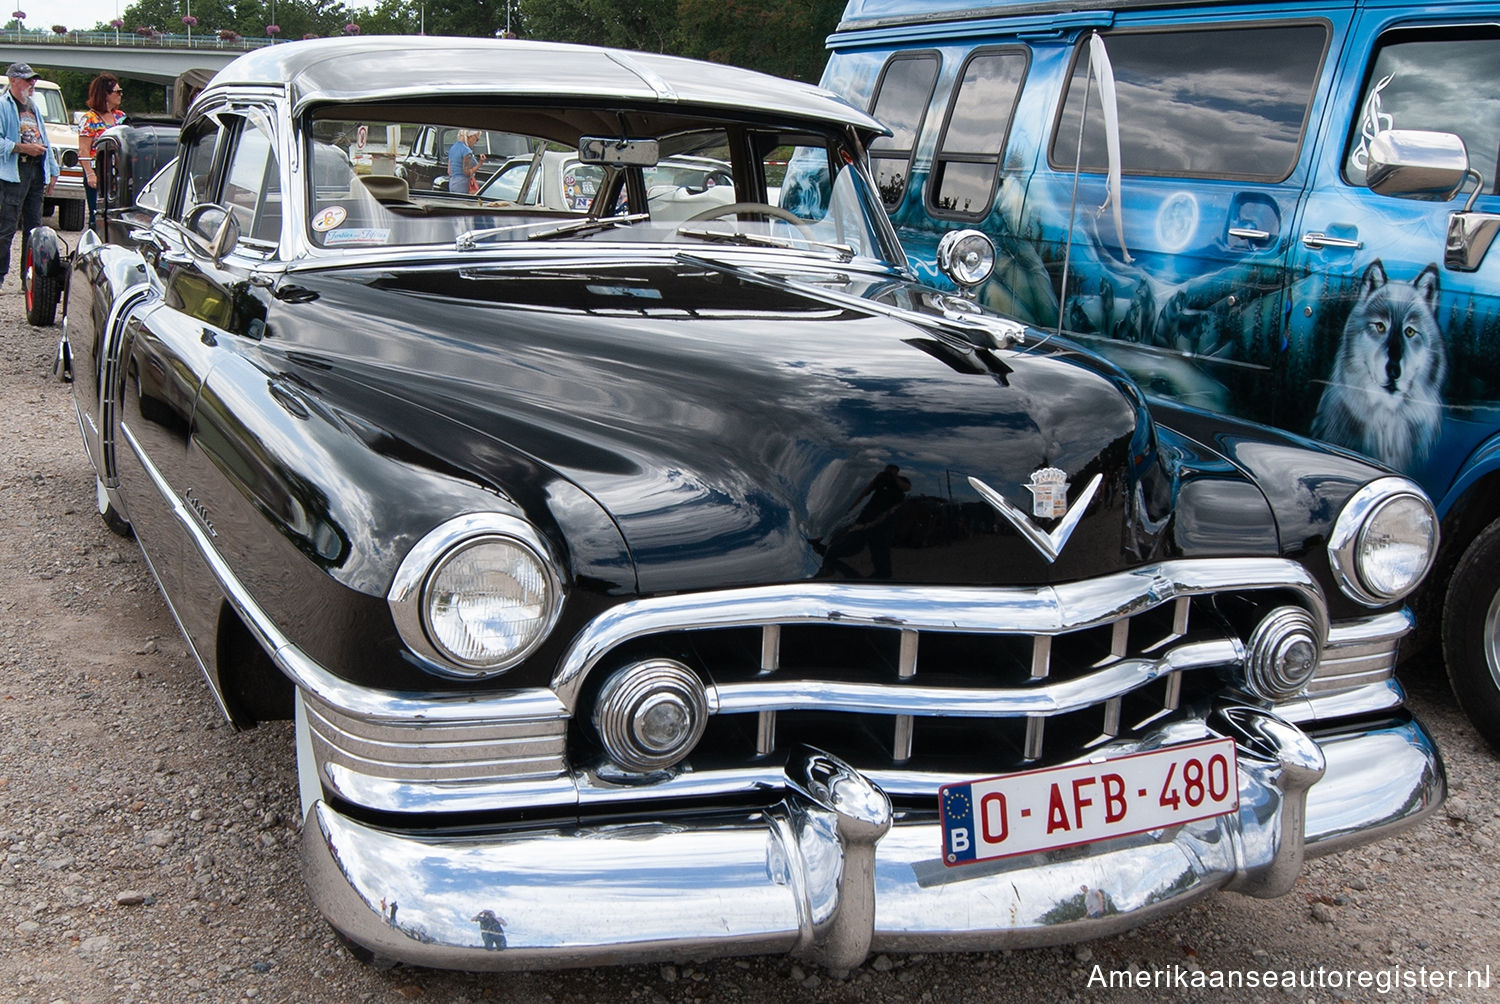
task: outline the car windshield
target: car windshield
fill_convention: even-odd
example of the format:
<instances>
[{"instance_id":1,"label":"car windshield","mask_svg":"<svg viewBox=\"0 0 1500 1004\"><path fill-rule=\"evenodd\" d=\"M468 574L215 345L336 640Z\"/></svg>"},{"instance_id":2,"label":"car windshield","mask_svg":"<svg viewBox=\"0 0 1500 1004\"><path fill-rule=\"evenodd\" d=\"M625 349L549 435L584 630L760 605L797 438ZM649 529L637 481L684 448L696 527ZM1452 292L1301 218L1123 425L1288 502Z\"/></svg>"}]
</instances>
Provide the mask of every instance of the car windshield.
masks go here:
<instances>
[{"instance_id":1,"label":"car windshield","mask_svg":"<svg viewBox=\"0 0 1500 1004\"><path fill-rule=\"evenodd\" d=\"M408 121L391 115L389 104L370 116L346 105L313 112L304 124L310 190L308 236L314 246L331 250L370 246L445 245L463 250L528 241L653 242L804 249L841 256L903 261L856 154L841 131L820 132L805 125L725 123L703 115L663 115L660 110L526 107L448 110L440 129L432 122L443 112L424 105ZM442 152L442 180L435 182L418 153L365 159L356 155L360 139L411 134L416 125L454 142Z\"/></svg>"}]
</instances>

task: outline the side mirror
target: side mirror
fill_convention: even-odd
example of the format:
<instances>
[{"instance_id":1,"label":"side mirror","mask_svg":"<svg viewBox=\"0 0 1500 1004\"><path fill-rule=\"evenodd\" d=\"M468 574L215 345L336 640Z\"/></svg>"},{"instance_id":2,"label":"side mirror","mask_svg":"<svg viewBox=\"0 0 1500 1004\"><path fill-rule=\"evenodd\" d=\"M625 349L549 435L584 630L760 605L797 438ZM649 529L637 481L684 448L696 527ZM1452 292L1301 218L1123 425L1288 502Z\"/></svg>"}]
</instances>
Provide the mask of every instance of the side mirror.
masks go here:
<instances>
[{"instance_id":1,"label":"side mirror","mask_svg":"<svg viewBox=\"0 0 1500 1004\"><path fill-rule=\"evenodd\" d=\"M210 202L194 206L183 223L197 245L210 256L217 267L225 256L235 248L241 236L241 227L233 212L222 206Z\"/></svg>"},{"instance_id":2,"label":"side mirror","mask_svg":"<svg viewBox=\"0 0 1500 1004\"><path fill-rule=\"evenodd\" d=\"M1366 179L1369 188L1379 194L1393 197L1447 202L1456 196L1469 173L1469 158L1463 140L1455 134L1414 130L1388 130L1378 133L1370 143Z\"/></svg>"},{"instance_id":3,"label":"side mirror","mask_svg":"<svg viewBox=\"0 0 1500 1004\"><path fill-rule=\"evenodd\" d=\"M1402 198L1448 201L1456 197L1466 181L1472 179L1475 185L1463 210L1450 214L1444 254L1444 266L1452 271L1471 272L1478 269L1500 232L1500 214L1473 211L1474 203L1485 185L1482 176L1469 167L1466 146L1460 137L1447 133L1412 130L1387 130L1376 135L1370 144L1366 176L1369 187L1378 194Z\"/></svg>"}]
</instances>

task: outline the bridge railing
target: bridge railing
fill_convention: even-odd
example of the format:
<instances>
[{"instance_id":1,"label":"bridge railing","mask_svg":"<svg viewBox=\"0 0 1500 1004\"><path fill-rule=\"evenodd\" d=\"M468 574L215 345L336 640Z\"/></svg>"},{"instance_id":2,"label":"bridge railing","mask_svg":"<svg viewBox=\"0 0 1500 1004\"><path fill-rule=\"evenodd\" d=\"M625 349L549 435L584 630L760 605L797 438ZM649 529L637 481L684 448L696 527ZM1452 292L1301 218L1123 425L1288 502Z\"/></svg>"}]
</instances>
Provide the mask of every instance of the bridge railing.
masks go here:
<instances>
[{"instance_id":1,"label":"bridge railing","mask_svg":"<svg viewBox=\"0 0 1500 1004\"><path fill-rule=\"evenodd\" d=\"M40 29L0 30L0 41L19 44L86 46L223 50L232 51L250 50L274 44L279 40L266 37L252 37L238 36L227 38L212 30L196 31L191 34L132 30L112 30L68 31L64 33Z\"/></svg>"}]
</instances>

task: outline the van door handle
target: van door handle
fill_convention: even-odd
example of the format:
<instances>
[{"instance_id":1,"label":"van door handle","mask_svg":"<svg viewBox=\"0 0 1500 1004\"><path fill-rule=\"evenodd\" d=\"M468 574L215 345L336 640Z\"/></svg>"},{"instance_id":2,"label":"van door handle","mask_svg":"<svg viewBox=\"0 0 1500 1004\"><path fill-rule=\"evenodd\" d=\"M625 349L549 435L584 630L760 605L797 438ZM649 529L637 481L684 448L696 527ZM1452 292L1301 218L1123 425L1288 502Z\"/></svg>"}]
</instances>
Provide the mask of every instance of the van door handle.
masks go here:
<instances>
[{"instance_id":1,"label":"van door handle","mask_svg":"<svg viewBox=\"0 0 1500 1004\"><path fill-rule=\"evenodd\" d=\"M1334 237L1329 236L1322 232L1315 231L1304 234L1301 242L1310 249L1331 248L1358 250L1363 248L1363 242L1359 240Z\"/></svg>"},{"instance_id":2,"label":"van door handle","mask_svg":"<svg viewBox=\"0 0 1500 1004\"><path fill-rule=\"evenodd\" d=\"M1270 239L1272 235L1267 231L1255 228L1237 227L1230 227L1227 232L1230 237L1253 242L1262 242Z\"/></svg>"}]
</instances>

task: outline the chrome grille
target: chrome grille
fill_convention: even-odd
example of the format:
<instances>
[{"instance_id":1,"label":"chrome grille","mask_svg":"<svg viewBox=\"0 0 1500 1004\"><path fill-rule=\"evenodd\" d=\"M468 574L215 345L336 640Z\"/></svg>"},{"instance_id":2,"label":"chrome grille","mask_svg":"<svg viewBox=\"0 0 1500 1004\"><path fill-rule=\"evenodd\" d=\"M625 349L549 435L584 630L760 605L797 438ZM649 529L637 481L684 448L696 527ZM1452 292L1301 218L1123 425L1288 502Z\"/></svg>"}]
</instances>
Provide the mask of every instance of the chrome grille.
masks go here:
<instances>
[{"instance_id":1,"label":"chrome grille","mask_svg":"<svg viewBox=\"0 0 1500 1004\"><path fill-rule=\"evenodd\" d=\"M579 723L586 721L592 693L612 671L645 657L673 657L703 675L713 718L703 741L690 758L693 771L736 770L782 752L796 742L822 740L859 769L974 772L1065 759L1172 715L1190 698L1208 697L1224 687L1217 669L1243 662L1243 641L1260 612L1292 601L1327 629L1321 593L1301 565L1275 559L1170 562L1085 582L1035 588L937 588L813 583L631 601L604 615L580 635L553 687ZM579 748L571 756L575 769L588 759Z\"/></svg>"}]
</instances>

